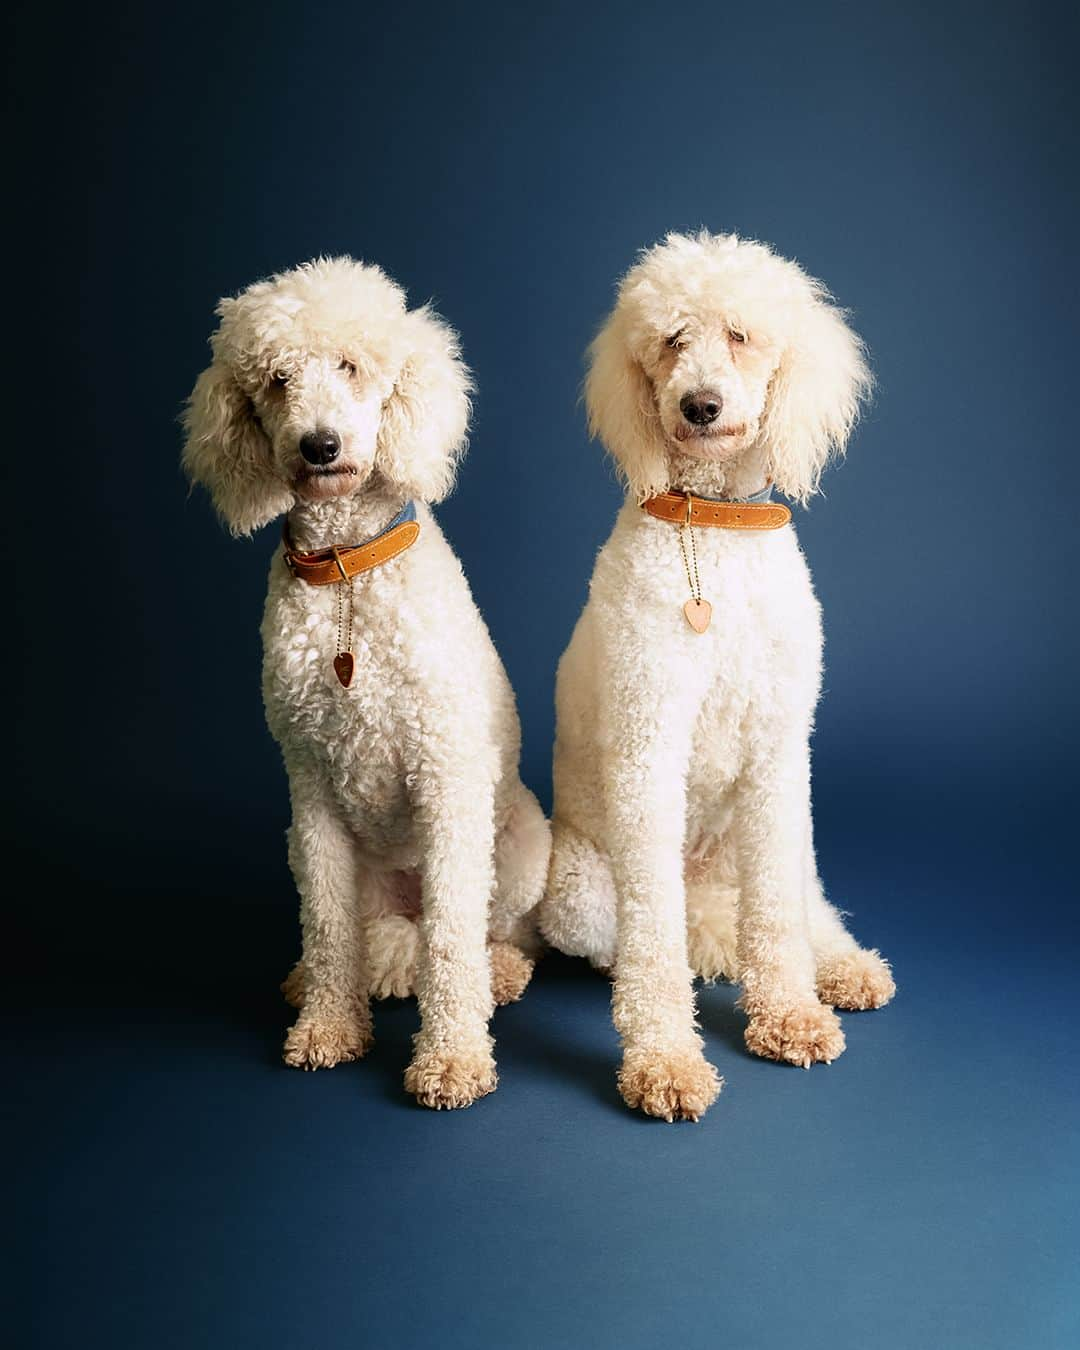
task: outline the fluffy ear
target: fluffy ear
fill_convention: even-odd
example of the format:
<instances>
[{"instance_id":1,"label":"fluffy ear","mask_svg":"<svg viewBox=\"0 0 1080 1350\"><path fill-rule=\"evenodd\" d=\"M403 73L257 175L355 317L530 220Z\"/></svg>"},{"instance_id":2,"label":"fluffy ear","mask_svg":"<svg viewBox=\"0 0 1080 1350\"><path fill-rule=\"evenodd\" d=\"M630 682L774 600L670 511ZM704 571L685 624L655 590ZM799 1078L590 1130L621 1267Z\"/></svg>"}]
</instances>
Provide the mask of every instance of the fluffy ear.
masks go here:
<instances>
[{"instance_id":1,"label":"fluffy ear","mask_svg":"<svg viewBox=\"0 0 1080 1350\"><path fill-rule=\"evenodd\" d=\"M403 358L393 389L383 406L375 463L385 477L411 496L430 503L442 500L452 488L458 462L464 452L470 408L471 376L461 357L459 339L453 329L426 307L407 313L403 319Z\"/></svg>"},{"instance_id":2,"label":"fluffy ear","mask_svg":"<svg viewBox=\"0 0 1080 1350\"><path fill-rule=\"evenodd\" d=\"M182 463L189 478L209 489L215 508L233 535L248 535L289 509L293 503L292 491L273 473L270 445L256 417L251 401L224 364L216 360L198 379L184 411L183 422L187 434Z\"/></svg>"},{"instance_id":3,"label":"fluffy ear","mask_svg":"<svg viewBox=\"0 0 1080 1350\"><path fill-rule=\"evenodd\" d=\"M585 385L585 398L590 434L600 440L614 460L619 474L630 492L639 502L669 487L667 460L653 388L643 369L630 352L622 312L617 308L589 349L589 368Z\"/></svg>"},{"instance_id":4,"label":"fluffy ear","mask_svg":"<svg viewBox=\"0 0 1080 1350\"><path fill-rule=\"evenodd\" d=\"M821 474L832 456L843 454L862 401L870 392L873 380L865 359L863 346L822 287L812 285L791 342L785 351L770 387L762 430L769 456L772 475L779 492L803 504L818 490Z\"/></svg>"}]
</instances>

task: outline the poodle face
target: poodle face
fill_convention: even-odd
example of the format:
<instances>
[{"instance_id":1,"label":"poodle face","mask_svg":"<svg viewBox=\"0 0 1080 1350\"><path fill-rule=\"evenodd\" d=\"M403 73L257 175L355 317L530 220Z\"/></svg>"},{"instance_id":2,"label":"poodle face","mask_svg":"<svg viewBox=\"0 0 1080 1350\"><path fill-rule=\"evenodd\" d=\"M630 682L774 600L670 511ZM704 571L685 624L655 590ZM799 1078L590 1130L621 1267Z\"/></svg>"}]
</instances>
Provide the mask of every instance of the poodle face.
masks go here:
<instances>
[{"instance_id":1,"label":"poodle face","mask_svg":"<svg viewBox=\"0 0 1080 1350\"><path fill-rule=\"evenodd\" d=\"M715 304L687 305L676 329L659 338L649 322L638 336L637 358L652 384L663 436L685 455L720 461L731 459L757 439L769 385L778 363L778 350L767 332L752 332L738 316L727 313L721 299Z\"/></svg>"},{"instance_id":2,"label":"poodle face","mask_svg":"<svg viewBox=\"0 0 1080 1350\"><path fill-rule=\"evenodd\" d=\"M781 492L803 502L815 491L828 457L843 450L870 380L861 345L820 283L760 243L704 233L692 237L673 235L646 252L622 280L615 309L592 345L586 391L590 430L604 442L632 493L640 500L670 487L674 466L685 457L730 464L749 451L758 452Z\"/></svg>"},{"instance_id":3,"label":"poodle face","mask_svg":"<svg viewBox=\"0 0 1080 1350\"><path fill-rule=\"evenodd\" d=\"M365 363L363 353L304 352L291 359L285 356L249 393L255 414L269 442L270 459L274 473L290 486L297 500L316 500L349 495L370 475L374 465L382 405L390 391L391 382L384 372Z\"/></svg>"},{"instance_id":4,"label":"poodle face","mask_svg":"<svg viewBox=\"0 0 1080 1350\"><path fill-rule=\"evenodd\" d=\"M213 362L197 381L185 412L187 436L183 461L190 477L208 488L220 514L233 533L247 534L298 504L359 493L376 473L403 496L438 501L452 486L456 463L465 445L470 383L455 333L426 307L408 312L402 290L376 267L340 258L317 260L253 286L218 305L220 325L211 339Z\"/></svg>"}]
</instances>

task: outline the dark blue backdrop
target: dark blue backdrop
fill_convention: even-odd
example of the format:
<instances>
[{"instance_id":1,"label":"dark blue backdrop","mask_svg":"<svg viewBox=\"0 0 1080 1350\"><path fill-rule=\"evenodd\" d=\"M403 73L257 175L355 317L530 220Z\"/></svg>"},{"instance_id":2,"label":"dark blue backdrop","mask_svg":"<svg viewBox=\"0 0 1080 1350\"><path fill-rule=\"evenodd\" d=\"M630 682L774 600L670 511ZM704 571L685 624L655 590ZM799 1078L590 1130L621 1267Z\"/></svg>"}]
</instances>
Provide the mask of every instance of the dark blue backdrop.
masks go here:
<instances>
[{"instance_id":1,"label":"dark blue backdrop","mask_svg":"<svg viewBox=\"0 0 1080 1350\"><path fill-rule=\"evenodd\" d=\"M712 4L318 5L20 6L9 56L7 130L18 180L4 293L9 341L4 548L9 558L9 859L26 870L9 892L14 1145L18 1346L606 1346L1005 1347L1074 1345L1077 1170L1071 1024L1076 949L1067 796L1077 749L1073 607L1075 316L1072 21L1044 4ZM674 228L705 225L767 239L827 280L869 343L880 382L877 403L800 529L825 607L829 667L815 748L824 875L861 935L894 958L901 994L888 1011L847 1021L850 1050L832 1069L803 1074L746 1058L730 989L704 992L702 1025L729 1088L698 1129L640 1123L617 1104L606 986L567 961L547 962L524 1003L498 1016L501 1091L466 1114L440 1118L412 1108L399 1090L414 1009L381 1008L372 1060L311 1078L277 1067L286 1013L273 988L295 952L294 901L284 861L285 782L258 703L257 623L272 535L231 543L180 480L175 412L202 366L216 297L316 253L346 251L378 262L457 325L480 388L471 450L456 494L440 512L520 695L526 780L548 794L552 677L619 496L577 406L582 353L635 249Z\"/></svg>"}]
</instances>

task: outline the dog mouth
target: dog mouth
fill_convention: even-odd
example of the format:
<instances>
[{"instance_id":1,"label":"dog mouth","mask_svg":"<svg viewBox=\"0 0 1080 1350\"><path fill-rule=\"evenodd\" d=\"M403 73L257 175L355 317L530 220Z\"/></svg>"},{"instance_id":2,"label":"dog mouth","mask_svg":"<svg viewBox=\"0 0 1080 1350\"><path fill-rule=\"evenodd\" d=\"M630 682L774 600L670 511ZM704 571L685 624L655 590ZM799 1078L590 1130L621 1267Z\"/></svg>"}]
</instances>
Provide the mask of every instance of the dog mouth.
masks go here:
<instances>
[{"instance_id":1,"label":"dog mouth","mask_svg":"<svg viewBox=\"0 0 1080 1350\"><path fill-rule=\"evenodd\" d=\"M691 441L701 442L724 441L745 436L747 431L746 422L728 427L719 427L713 424L702 426L685 423L676 428L673 434L675 440L681 444Z\"/></svg>"},{"instance_id":2,"label":"dog mouth","mask_svg":"<svg viewBox=\"0 0 1080 1350\"><path fill-rule=\"evenodd\" d=\"M357 466L346 464L333 464L324 466L302 466L294 476L293 483L295 490L305 496L316 498L340 496L350 491L358 474Z\"/></svg>"},{"instance_id":3,"label":"dog mouth","mask_svg":"<svg viewBox=\"0 0 1080 1350\"><path fill-rule=\"evenodd\" d=\"M295 481L300 482L315 478L328 478L338 476L354 476L358 473L356 467L352 465L331 465L327 466L305 466L298 471Z\"/></svg>"}]
</instances>

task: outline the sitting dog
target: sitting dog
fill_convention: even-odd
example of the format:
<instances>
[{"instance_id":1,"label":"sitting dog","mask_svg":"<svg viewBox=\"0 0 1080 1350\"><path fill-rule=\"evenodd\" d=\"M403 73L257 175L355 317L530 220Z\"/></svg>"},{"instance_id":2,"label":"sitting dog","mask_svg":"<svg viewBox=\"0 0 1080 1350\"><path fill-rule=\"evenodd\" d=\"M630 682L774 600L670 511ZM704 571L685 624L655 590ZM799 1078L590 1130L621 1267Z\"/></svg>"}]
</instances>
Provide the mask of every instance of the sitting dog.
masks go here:
<instances>
[{"instance_id":1,"label":"sitting dog","mask_svg":"<svg viewBox=\"0 0 1080 1350\"><path fill-rule=\"evenodd\" d=\"M773 487L802 504L814 493L829 456L843 449L870 381L861 346L821 285L759 243L706 234L670 237L643 255L621 283L615 308L593 345L585 394L590 426L614 458L629 495L594 569L590 597L558 670L552 866L539 924L553 946L614 971L613 1015L624 1045L619 1087L628 1105L667 1119L698 1119L721 1087L696 1031L692 974L741 982L748 1048L760 1055L804 1066L838 1057L845 1042L834 1008L878 1008L895 992L889 969L878 953L860 949L822 893L812 842L809 739L820 684L822 639L819 610L786 506L768 501Z\"/></svg>"},{"instance_id":2,"label":"sitting dog","mask_svg":"<svg viewBox=\"0 0 1080 1350\"><path fill-rule=\"evenodd\" d=\"M311 262L220 302L211 366L199 377L186 410L185 467L191 479L206 486L230 531L244 535L285 514L284 542L272 559L263 624L263 691L268 723L283 752L293 806L288 855L301 899L303 958L283 988L300 1011L283 1048L287 1064L314 1069L361 1057L373 1042L369 996L417 994L423 1018L405 1085L425 1106L460 1108L494 1089L496 1076L488 1025L493 1003L519 998L531 975L535 938L531 915L542 894L550 850L548 823L518 774L520 731L512 690L457 560L427 507L450 491L467 426L469 379L454 332L426 307L408 312L403 291L377 268L344 258Z\"/></svg>"}]
</instances>

